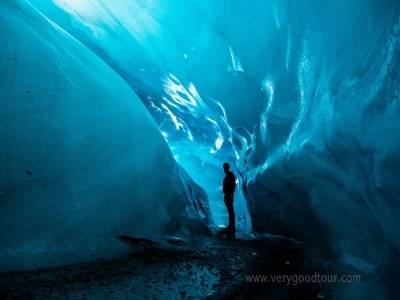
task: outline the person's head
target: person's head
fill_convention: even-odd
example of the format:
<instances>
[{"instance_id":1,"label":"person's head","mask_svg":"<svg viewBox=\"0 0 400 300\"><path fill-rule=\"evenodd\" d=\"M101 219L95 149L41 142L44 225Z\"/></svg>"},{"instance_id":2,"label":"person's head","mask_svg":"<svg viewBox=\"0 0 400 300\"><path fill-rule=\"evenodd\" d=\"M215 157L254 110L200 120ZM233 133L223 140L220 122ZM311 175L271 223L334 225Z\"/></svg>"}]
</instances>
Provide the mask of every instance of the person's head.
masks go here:
<instances>
[{"instance_id":1,"label":"person's head","mask_svg":"<svg viewBox=\"0 0 400 300\"><path fill-rule=\"evenodd\" d=\"M226 162L223 164L223 168L225 173L229 172L230 168L230 166L228 162Z\"/></svg>"}]
</instances>

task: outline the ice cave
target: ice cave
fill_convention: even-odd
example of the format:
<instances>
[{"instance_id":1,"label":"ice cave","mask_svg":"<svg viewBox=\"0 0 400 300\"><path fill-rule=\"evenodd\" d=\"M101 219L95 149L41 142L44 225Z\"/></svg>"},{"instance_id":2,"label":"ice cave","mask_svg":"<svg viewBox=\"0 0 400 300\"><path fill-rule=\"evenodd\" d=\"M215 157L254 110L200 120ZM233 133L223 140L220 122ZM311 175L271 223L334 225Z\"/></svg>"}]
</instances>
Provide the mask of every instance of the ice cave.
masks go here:
<instances>
[{"instance_id":1,"label":"ice cave","mask_svg":"<svg viewBox=\"0 0 400 300\"><path fill-rule=\"evenodd\" d=\"M222 164L228 161L236 175L235 206L237 237L244 240L278 237L300 243L306 252L327 262L362 272L365 280L359 285L339 289L334 298L398 299L400 292L396 286L400 278L400 2L396 0L84 0L1 0L0 9L0 275L114 258L131 250L117 236L132 236L162 243L167 240L188 241L212 235L226 224L227 215L221 190Z\"/></svg>"}]
</instances>

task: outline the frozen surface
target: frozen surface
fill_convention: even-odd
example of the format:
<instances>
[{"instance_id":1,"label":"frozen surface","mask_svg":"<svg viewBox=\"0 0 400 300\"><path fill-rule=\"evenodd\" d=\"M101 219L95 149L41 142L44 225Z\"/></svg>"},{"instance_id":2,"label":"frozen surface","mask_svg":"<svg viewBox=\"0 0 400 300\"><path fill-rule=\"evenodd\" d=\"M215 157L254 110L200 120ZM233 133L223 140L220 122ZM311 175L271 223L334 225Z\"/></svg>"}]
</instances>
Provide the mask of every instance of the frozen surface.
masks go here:
<instances>
[{"instance_id":1,"label":"frozen surface","mask_svg":"<svg viewBox=\"0 0 400 300\"><path fill-rule=\"evenodd\" d=\"M187 235L190 228L200 229L207 221L207 211L202 206L207 196L176 164L155 123L141 102L128 85L99 58L55 24L45 18L25 1L8 1L0 5L1 33L2 46L1 57L0 162L0 270L59 264L112 255L124 251L116 237L123 234L158 239L166 234Z\"/></svg>"},{"instance_id":2,"label":"frozen surface","mask_svg":"<svg viewBox=\"0 0 400 300\"><path fill-rule=\"evenodd\" d=\"M234 164L242 192L237 193L235 203L241 229L289 236L313 246L322 253L374 274L395 272L400 247L398 237L400 233L399 186L400 172L399 71L400 9L398 1L333 0L321 1L277 1L269 0L251 1L182 0L156 1L56 0L52 1L32 0L32 4L43 14L79 41L89 54L108 66L110 75L99 76L101 72L90 70L87 76L103 81L106 86L116 86L110 78L118 77L121 85L132 88L150 113L176 160L206 193L212 222L219 225L227 221L220 194L221 164L226 160ZM108 123L118 127L121 119L108 113ZM130 92L133 103L138 103L137 97ZM115 109L115 102L103 102ZM72 53L64 45L62 53ZM80 55L76 67L82 68ZM150 140L162 144L158 133L158 138ZM113 148L114 155L124 157ZM147 114L134 114L139 119ZM9 15L2 6L2 15ZM142 135L131 134L133 139Z\"/></svg>"},{"instance_id":3,"label":"frozen surface","mask_svg":"<svg viewBox=\"0 0 400 300\"><path fill-rule=\"evenodd\" d=\"M212 227L226 225L227 217L221 189L223 174L222 163L228 160L235 169L237 155L232 142L232 129L227 121L223 107L219 101L210 97L204 97L192 80L197 78L192 74L197 71L203 76L208 76L208 71L204 69L192 70L194 59L205 59L204 63L208 65L207 58L197 55L197 43L206 42L202 47L209 47L209 34L214 35L206 20L201 19L196 7L191 2L179 1L175 2L133 1L118 0L114 2L106 1L53 1L31 1L47 16L59 24L109 64L136 92L156 121L176 160L206 192L208 196L208 204ZM251 226L247 205L241 189L237 190L235 204L239 231L249 233ZM193 24L188 26L184 32L174 32L183 29L174 23L186 13L193 17ZM196 30L206 30L205 36L198 41L193 41L191 25ZM237 69L240 61L232 49L225 48L229 54L229 65L233 59ZM238 185L242 185L242 178L238 176ZM173 10L177 15L169 13ZM216 51L216 55L223 54ZM238 175L239 170L234 170Z\"/></svg>"}]
</instances>

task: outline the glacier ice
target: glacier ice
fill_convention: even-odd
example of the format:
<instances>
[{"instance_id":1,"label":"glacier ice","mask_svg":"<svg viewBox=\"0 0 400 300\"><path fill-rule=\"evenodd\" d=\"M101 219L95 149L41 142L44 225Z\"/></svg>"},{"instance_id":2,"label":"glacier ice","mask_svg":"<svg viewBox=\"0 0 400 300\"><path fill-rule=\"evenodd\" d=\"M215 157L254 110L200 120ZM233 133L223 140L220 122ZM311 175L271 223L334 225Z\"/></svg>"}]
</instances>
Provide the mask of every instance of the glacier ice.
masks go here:
<instances>
[{"instance_id":1,"label":"glacier ice","mask_svg":"<svg viewBox=\"0 0 400 300\"><path fill-rule=\"evenodd\" d=\"M138 1L120 1L112 3L108 1L88 1L84 3L77 1L55 1L55 5L40 1L33 1L41 11L54 20L109 64L134 90L146 106L158 124L161 132L168 142L176 160L207 193L209 211L211 218L212 227L222 226L226 219L226 213L221 194L222 163L229 160L234 166L237 159L231 140L232 130L226 120L223 107L215 98L204 99L188 76L181 73L185 63L189 58L189 54L182 53L175 44L173 36L168 31L168 26L162 26L157 19L157 15L163 8L163 4L154 2L150 3ZM241 191L236 194L236 210L238 214L238 227L245 233L249 233L251 226L247 205ZM240 65L240 60L232 50L232 63ZM190 8L190 3L182 3L179 9ZM65 21L65 13L72 18ZM237 184L241 184L240 176Z\"/></svg>"},{"instance_id":2,"label":"glacier ice","mask_svg":"<svg viewBox=\"0 0 400 300\"><path fill-rule=\"evenodd\" d=\"M190 231L202 229L207 222L206 195L175 162L155 123L139 99L126 83L104 62L54 23L47 19L26 2L15 3L11 2L0 4L0 14L2 35L0 94L1 100L0 120L1 128L0 209L3 213L0 219L0 269L26 268L57 264L108 256L125 251L115 238L120 235L130 235L158 239L164 235L186 235Z\"/></svg>"},{"instance_id":3,"label":"glacier ice","mask_svg":"<svg viewBox=\"0 0 400 300\"><path fill-rule=\"evenodd\" d=\"M118 99L130 99L136 110L141 100L148 112L135 113L135 118L144 118L151 131L130 132L129 128L121 131L133 139L144 139L151 144L157 142L157 154L151 155L156 163L160 154L168 163L168 168L177 169L175 174L160 174L160 181L180 174L181 183L167 193L183 193L179 208L193 205L191 178L198 184L195 195L204 210L196 206L190 214L194 219L207 219L210 224L221 225L226 217L220 196L221 163L226 160L234 164L242 188L235 202L242 230L284 235L300 240L323 254L379 276L396 270L395 258L399 256L400 215L399 202L400 123L397 116L399 112L400 3L396 0L374 1L355 0L299 1L282 0L236 1L200 0L138 1L74 0L21 0L14 3L30 3L52 27L71 36L76 49L60 45L58 49L42 40L55 54L50 60L59 68L85 69L89 63L99 68L100 72L87 71L85 76L97 81L107 92L104 96L104 105L111 110L106 119L109 125L123 127L121 117L110 114L115 108L115 86L120 86ZM120 161L118 140L112 140L116 147L108 150ZM2 4L2 17L9 18L11 4ZM63 63L60 54L73 56L74 62ZM2 93L14 91L14 87L4 90L6 79L2 77ZM64 75L64 80L76 81L75 77ZM105 130L105 139L116 134ZM143 152L133 146L132 155ZM82 51L92 59L81 59ZM146 201L158 203L157 199L150 197ZM20 44L10 39L12 48ZM86 87L75 94L88 93ZM11 123L2 120L1 126ZM85 128L92 126L88 119ZM3 69L10 65L2 63Z\"/></svg>"}]
</instances>

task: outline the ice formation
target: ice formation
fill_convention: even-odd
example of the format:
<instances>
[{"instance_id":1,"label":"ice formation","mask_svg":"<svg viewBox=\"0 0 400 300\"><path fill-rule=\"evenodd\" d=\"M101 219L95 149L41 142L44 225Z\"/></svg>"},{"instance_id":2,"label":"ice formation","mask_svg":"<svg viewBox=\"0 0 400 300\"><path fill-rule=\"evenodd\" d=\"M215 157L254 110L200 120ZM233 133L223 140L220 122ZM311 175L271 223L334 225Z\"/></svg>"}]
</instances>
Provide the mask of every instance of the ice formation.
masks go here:
<instances>
[{"instance_id":1,"label":"ice formation","mask_svg":"<svg viewBox=\"0 0 400 300\"><path fill-rule=\"evenodd\" d=\"M118 235L129 235L156 239L171 234L184 236L191 232L199 232L206 226L208 218L206 195L175 162L155 123L139 99L126 82L98 57L53 22L45 17L27 2L11 1L0 5L2 37L1 64L1 133L0 210L5 213L0 218L0 270L62 264L118 254L125 250L120 247L117 239Z\"/></svg>"},{"instance_id":2,"label":"ice formation","mask_svg":"<svg viewBox=\"0 0 400 300\"><path fill-rule=\"evenodd\" d=\"M128 213L147 205L166 208L164 226L173 215L179 223L186 219L174 214L173 194L183 194L177 210L193 203L191 195L192 178L201 188L196 189L201 209L195 207L190 215L193 220L207 220L210 227L222 224L226 217L220 195L221 163L226 160L234 164L241 188L235 200L241 230L286 235L313 246L319 251L365 271L378 274L383 270L392 270L389 262L399 255L400 215L399 205L400 153L399 91L400 37L400 7L398 1L333 0L321 1L301 0L218 1L78 0L5 1L1 4L2 38L6 43L2 50L1 111L2 153L1 187L3 212L15 209L7 193L14 188L21 194L34 183L23 172L31 162L45 177L68 168L67 175L85 181L80 190L69 183L59 195L75 199L75 193L91 193L90 188L114 177L117 186L109 186L111 191L119 191L119 175L147 185L147 169L157 169L157 180L174 182L178 172L183 183L168 185L161 194L170 196L160 204L157 191L136 198L140 203L122 211L123 217L116 226L126 225ZM113 158L108 160L107 175L95 183L87 178L104 173L95 166L82 169L83 162L95 157L99 146ZM32 123L39 127L28 136L37 139L47 152L37 153L30 151L31 141L21 138ZM2 227L20 224L12 213L0 221ZM38 85L36 102L26 95L28 84ZM127 201L132 198L127 187L112 201ZM3 153L15 148L18 156L12 162ZM50 121L54 142L42 133ZM86 155L78 155L74 143L83 143ZM46 185L35 185L37 200ZM19 216L20 220L35 211L35 206ZM84 135L92 135L95 141L85 144ZM100 200L95 205L95 210L105 209ZM48 107L40 107L38 100L48 101ZM185 171L167 173L181 166ZM41 80L49 73L54 80ZM91 93L99 93L94 104ZM62 150L51 152L57 144ZM43 97L43 88L51 88ZM131 171L129 164L139 166ZM65 101L59 104L60 93Z\"/></svg>"}]
</instances>

